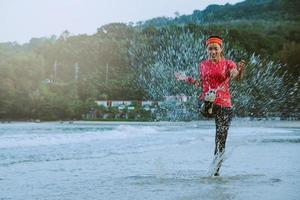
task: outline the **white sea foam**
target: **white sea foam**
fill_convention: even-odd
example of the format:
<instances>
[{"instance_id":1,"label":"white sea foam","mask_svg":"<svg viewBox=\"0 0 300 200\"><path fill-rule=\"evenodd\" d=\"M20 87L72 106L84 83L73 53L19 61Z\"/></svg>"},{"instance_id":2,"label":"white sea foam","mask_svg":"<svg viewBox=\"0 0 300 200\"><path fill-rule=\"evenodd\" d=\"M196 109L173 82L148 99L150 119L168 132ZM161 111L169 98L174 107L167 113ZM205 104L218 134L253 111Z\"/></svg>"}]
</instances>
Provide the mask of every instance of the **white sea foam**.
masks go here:
<instances>
[{"instance_id":1,"label":"white sea foam","mask_svg":"<svg viewBox=\"0 0 300 200\"><path fill-rule=\"evenodd\" d=\"M139 126L121 125L111 130L93 131L83 131L79 133L59 133L51 134L39 133L41 134L34 133L12 134L8 134L0 136L0 148L23 147L43 146L48 145L59 145L75 143L83 143L101 140L110 140L127 139L146 135L151 134L159 133L160 130L156 127L150 126Z\"/></svg>"}]
</instances>

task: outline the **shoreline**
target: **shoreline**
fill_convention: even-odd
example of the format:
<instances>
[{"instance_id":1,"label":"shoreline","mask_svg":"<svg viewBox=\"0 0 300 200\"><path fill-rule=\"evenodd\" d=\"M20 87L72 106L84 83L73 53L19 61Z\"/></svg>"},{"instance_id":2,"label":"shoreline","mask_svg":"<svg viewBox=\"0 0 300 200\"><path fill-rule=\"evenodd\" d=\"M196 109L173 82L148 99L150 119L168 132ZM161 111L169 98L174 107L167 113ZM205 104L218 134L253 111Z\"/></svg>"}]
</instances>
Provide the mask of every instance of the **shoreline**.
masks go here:
<instances>
[{"instance_id":1,"label":"shoreline","mask_svg":"<svg viewBox=\"0 0 300 200\"><path fill-rule=\"evenodd\" d=\"M68 125L66 124L73 125L71 124L80 125L98 125L96 124L103 125L145 125L149 126L154 125L152 126L163 125L170 125L174 126L187 125L187 124L197 126L201 126L205 125L210 126L214 126L215 124L214 119L209 119L211 120L185 121L148 121L93 121L79 120L73 121L69 120L63 121L43 121L37 122L31 121L11 121L3 123L3 121L0 125L19 124L46 124L55 124ZM263 120L244 118L234 118L231 123L231 127L260 126L269 127L273 127L277 128L282 127L300 128L300 120L285 120L267 119Z\"/></svg>"}]
</instances>

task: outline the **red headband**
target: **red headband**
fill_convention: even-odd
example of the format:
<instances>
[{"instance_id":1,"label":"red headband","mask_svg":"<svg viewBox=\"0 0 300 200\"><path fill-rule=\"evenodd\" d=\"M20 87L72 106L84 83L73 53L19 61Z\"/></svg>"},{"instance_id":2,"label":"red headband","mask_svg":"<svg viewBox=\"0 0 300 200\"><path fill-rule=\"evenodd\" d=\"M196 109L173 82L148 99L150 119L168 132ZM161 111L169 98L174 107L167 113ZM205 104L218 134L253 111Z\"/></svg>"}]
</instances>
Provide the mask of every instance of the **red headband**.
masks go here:
<instances>
[{"instance_id":1,"label":"red headband","mask_svg":"<svg viewBox=\"0 0 300 200\"><path fill-rule=\"evenodd\" d=\"M216 43L220 45L221 47L222 45L222 39L216 37L212 37L206 40L206 46L211 43Z\"/></svg>"}]
</instances>

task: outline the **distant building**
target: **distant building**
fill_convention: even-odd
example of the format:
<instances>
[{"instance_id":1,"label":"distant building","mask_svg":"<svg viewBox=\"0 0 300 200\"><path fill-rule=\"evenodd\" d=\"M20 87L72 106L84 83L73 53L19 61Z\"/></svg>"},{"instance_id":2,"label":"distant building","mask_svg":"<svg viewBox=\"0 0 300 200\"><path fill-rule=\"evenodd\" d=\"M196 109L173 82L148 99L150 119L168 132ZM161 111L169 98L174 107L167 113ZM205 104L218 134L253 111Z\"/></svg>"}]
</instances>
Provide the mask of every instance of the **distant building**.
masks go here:
<instances>
[{"instance_id":1,"label":"distant building","mask_svg":"<svg viewBox=\"0 0 300 200\"><path fill-rule=\"evenodd\" d=\"M99 106L110 107L117 107L122 109L126 106L129 106L133 104L133 102L137 102L137 104L141 105L143 107L148 107L156 105L160 105L163 103L159 101L147 101L125 100L98 100L94 102Z\"/></svg>"},{"instance_id":2,"label":"distant building","mask_svg":"<svg viewBox=\"0 0 300 200\"><path fill-rule=\"evenodd\" d=\"M186 95L177 95L175 96L165 96L165 102L169 103L173 103L177 105L187 102L188 98Z\"/></svg>"},{"instance_id":3,"label":"distant building","mask_svg":"<svg viewBox=\"0 0 300 200\"><path fill-rule=\"evenodd\" d=\"M120 100L99 100L94 102L99 106L103 106L107 108L110 107L115 107L121 110L125 109L127 106L128 110L134 110L135 106L134 108L133 104L136 103L141 106L146 110L150 110L150 107L155 106L155 105L162 106L166 103L169 103L179 105L183 103L187 102L188 97L184 95L178 95L174 96L165 96L165 97L164 101L147 101L127 100L126 101ZM153 112L152 108L151 111Z\"/></svg>"},{"instance_id":4,"label":"distant building","mask_svg":"<svg viewBox=\"0 0 300 200\"><path fill-rule=\"evenodd\" d=\"M144 106L150 106L155 105L156 101L141 101L141 105Z\"/></svg>"},{"instance_id":5,"label":"distant building","mask_svg":"<svg viewBox=\"0 0 300 200\"><path fill-rule=\"evenodd\" d=\"M111 101L111 107L117 107L125 104L124 103L123 101L122 101Z\"/></svg>"},{"instance_id":6,"label":"distant building","mask_svg":"<svg viewBox=\"0 0 300 200\"><path fill-rule=\"evenodd\" d=\"M127 106L131 105L132 103L132 101L123 101L123 104Z\"/></svg>"},{"instance_id":7,"label":"distant building","mask_svg":"<svg viewBox=\"0 0 300 200\"><path fill-rule=\"evenodd\" d=\"M186 113L185 103L188 99L188 97L184 95L177 95L175 96L165 96L164 101L154 101L148 100L144 101L136 100L98 100L94 102L99 106L102 106L106 108L110 108L113 107L117 109L117 111L112 112L108 110L99 110L94 108L84 115L84 118L89 119L93 119L100 118L105 119L116 118L114 119L124 118L126 119L134 117L136 119L140 118L141 113L139 113L139 110L136 110L136 105L141 106L143 110L151 112L152 114L161 108L163 108L167 105L171 105L180 106L177 113ZM175 113L170 113L170 116L174 114Z\"/></svg>"},{"instance_id":8,"label":"distant building","mask_svg":"<svg viewBox=\"0 0 300 200\"><path fill-rule=\"evenodd\" d=\"M99 106L109 107L108 106L108 105L107 101L95 101L95 103Z\"/></svg>"}]
</instances>

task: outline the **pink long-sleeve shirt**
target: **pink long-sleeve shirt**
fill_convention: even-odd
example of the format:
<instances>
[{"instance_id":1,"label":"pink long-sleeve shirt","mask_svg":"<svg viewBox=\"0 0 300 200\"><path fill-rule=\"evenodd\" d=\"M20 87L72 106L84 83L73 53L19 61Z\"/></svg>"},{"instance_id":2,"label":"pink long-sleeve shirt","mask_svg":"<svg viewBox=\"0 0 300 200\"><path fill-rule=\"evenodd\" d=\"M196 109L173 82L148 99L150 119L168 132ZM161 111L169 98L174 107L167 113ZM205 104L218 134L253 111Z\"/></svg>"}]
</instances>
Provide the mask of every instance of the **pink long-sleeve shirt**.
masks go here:
<instances>
[{"instance_id":1,"label":"pink long-sleeve shirt","mask_svg":"<svg viewBox=\"0 0 300 200\"><path fill-rule=\"evenodd\" d=\"M198 97L202 100L203 100L206 93L211 89L216 89L216 98L214 102L214 104L218 105L222 107L231 107L231 99L229 87L230 85L230 70L235 69L238 67L236 65L233 61L225 59L221 59L218 63L214 63L210 60L206 60L202 61L199 65L199 77L202 81L202 94ZM193 77L188 77L186 81L191 84L194 80L191 78Z\"/></svg>"}]
</instances>

